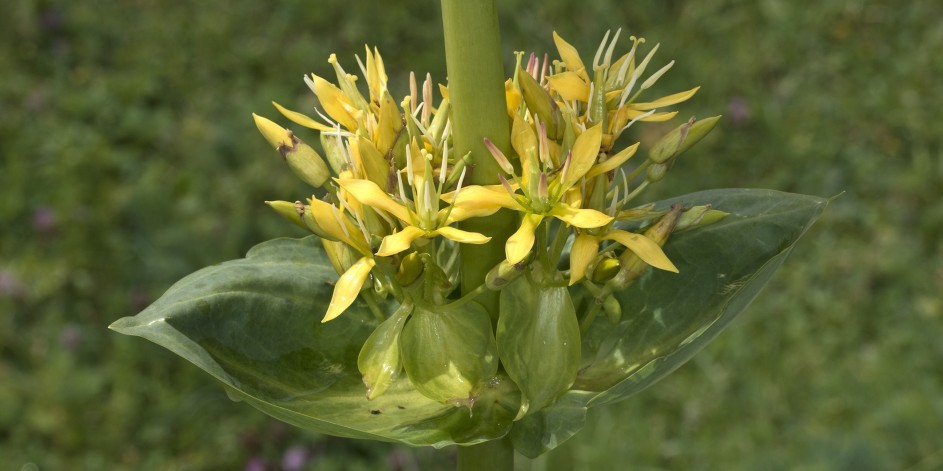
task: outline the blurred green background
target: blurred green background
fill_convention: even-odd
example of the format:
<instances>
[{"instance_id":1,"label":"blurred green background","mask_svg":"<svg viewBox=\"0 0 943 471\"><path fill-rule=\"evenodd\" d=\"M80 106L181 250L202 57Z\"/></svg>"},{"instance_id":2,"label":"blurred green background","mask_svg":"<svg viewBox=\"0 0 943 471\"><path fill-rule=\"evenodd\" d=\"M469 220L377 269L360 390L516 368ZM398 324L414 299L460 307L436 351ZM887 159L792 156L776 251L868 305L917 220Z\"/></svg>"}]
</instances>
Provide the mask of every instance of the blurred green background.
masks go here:
<instances>
[{"instance_id":1,"label":"blurred green background","mask_svg":"<svg viewBox=\"0 0 943 471\"><path fill-rule=\"evenodd\" d=\"M397 95L403 95L409 69L445 81L438 2L387 2L203 0L196 2L141 0L80 2L19 0L4 3L0 17L0 408L0 469L270 469L437 469L448 466L455 453L330 438L284 426L243 404L231 403L213 379L156 345L105 330L110 321L141 310L177 279L203 266L242 256L250 246L272 237L302 235L261 204L264 199L300 199L306 192L256 132L250 112L277 117L270 100L306 110L316 102L301 80L303 73L331 74L326 58L333 51L352 72L364 43L380 45ZM768 288L738 322L675 375L622 404L591 411L586 429L549 456L519 466L523 469L673 469L943 470L943 253L943 143L939 115L943 107L943 8L936 2L822 0L812 3L779 1L679 0L653 2L502 0L499 5L508 67L514 50L552 51L553 28L590 56L608 27L663 43L654 63L678 62L655 88L666 94L702 84L696 99L681 107L681 116L725 114L719 130L683 158L651 198L717 187L759 187L837 197Z\"/></svg>"}]
</instances>

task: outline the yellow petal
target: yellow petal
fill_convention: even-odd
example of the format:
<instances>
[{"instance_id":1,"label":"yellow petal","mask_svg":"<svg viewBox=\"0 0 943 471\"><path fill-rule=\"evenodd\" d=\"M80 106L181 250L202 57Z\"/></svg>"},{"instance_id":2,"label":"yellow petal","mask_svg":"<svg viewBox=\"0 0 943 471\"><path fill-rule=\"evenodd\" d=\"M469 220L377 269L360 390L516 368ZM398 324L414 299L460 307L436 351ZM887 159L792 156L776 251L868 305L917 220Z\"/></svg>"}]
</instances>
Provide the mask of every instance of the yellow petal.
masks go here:
<instances>
[{"instance_id":1,"label":"yellow petal","mask_svg":"<svg viewBox=\"0 0 943 471\"><path fill-rule=\"evenodd\" d=\"M308 202L311 210L311 214L320 230L335 239L343 242L357 250L364 255L371 253L369 245L363 238L362 234L359 229L346 217L339 214L337 209L330 204L315 198L309 198Z\"/></svg>"},{"instance_id":2,"label":"yellow petal","mask_svg":"<svg viewBox=\"0 0 943 471\"><path fill-rule=\"evenodd\" d=\"M603 174L616 169L619 167L635 154L639 146L639 143L635 143L619 152L615 155L611 156L605 161L594 166L590 170L586 175L586 178L591 178L601 174Z\"/></svg>"},{"instance_id":3,"label":"yellow petal","mask_svg":"<svg viewBox=\"0 0 943 471\"><path fill-rule=\"evenodd\" d=\"M522 209L515 199L500 185L482 186L475 185L462 188L458 195L458 199L453 202L454 192L441 195L441 199L452 203L452 207L446 224L474 217L488 216L503 208L518 210Z\"/></svg>"},{"instance_id":4,"label":"yellow petal","mask_svg":"<svg viewBox=\"0 0 943 471\"><path fill-rule=\"evenodd\" d=\"M465 231L449 226L444 226L437 229L435 232L440 235L450 240L462 243L477 244L484 244L491 240L492 238L476 232Z\"/></svg>"},{"instance_id":5,"label":"yellow petal","mask_svg":"<svg viewBox=\"0 0 943 471\"><path fill-rule=\"evenodd\" d=\"M273 101L272 103L283 116L296 123L303 126L320 131L332 131L331 127L318 122L311 118L301 113L290 110Z\"/></svg>"},{"instance_id":6,"label":"yellow petal","mask_svg":"<svg viewBox=\"0 0 943 471\"><path fill-rule=\"evenodd\" d=\"M396 233L384 237L377 253L378 256L391 256L406 250L409 248L412 242L424 236L426 231L414 226L407 226L406 228Z\"/></svg>"},{"instance_id":7,"label":"yellow petal","mask_svg":"<svg viewBox=\"0 0 943 471\"><path fill-rule=\"evenodd\" d=\"M577 209L563 203L559 203L548 213L552 216L572 226L580 228L594 228L603 226L611 222L613 218L599 211L592 209Z\"/></svg>"},{"instance_id":8,"label":"yellow petal","mask_svg":"<svg viewBox=\"0 0 943 471\"><path fill-rule=\"evenodd\" d=\"M584 65L580 58L577 49L567 42L554 31L553 34L553 38L561 58L566 65L567 69L574 72L586 82L590 82Z\"/></svg>"},{"instance_id":9,"label":"yellow petal","mask_svg":"<svg viewBox=\"0 0 943 471\"><path fill-rule=\"evenodd\" d=\"M319 101L327 114L333 119L349 130L354 131L358 128L356 119L348 110L348 108L354 108L342 90L319 76L312 74L313 86Z\"/></svg>"},{"instance_id":10,"label":"yellow petal","mask_svg":"<svg viewBox=\"0 0 943 471\"><path fill-rule=\"evenodd\" d=\"M412 223L408 209L395 201L375 183L369 180L353 179L336 179L337 183L361 203L376 208L381 209L393 215L402 221L408 224Z\"/></svg>"},{"instance_id":11,"label":"yellow petal","mask_svg":"<svg viewBox=\"0 0 943 471\"><path fill-rule=\"evenodd\" d=\"M570 274L569 285L572 285L584 278L586 273L586 269L598 253L599 239L588 234L580 234L575 238L571 248L570 257Z\"/></svg>"},{"instance_id":12,"label":"yellow petal","mask_svg":"<svg viewBox=\"0 0 943 471\"><path fill-rule=\"evenodd\" d=\"M505 94L507 110L509 116L514 116L516 114L521 102L522 98L520 91L514 86L513 80L509 79L505 83Z\"/></svg>"},{"instance_id":13,"label":"yellow petal","mask_svg":"<svg viewBox=\"0 0 943 471\"><path fill-rule=\"evenodd\" d=\"M687 100L693 96L700 88L699 86L693 88L690 90L666 96L658 99L652 102L642 103L634 103L630 106L637 110L649 110L677 104Z\"/></svg>"},{"instance_id":14,"label":"yellow petal","mask_svg":"<svg viewBox=\"0 0 943 471\"><path fill-rule=\"evenodd\" d=\"M515 264L521 262L530 252L533 246L535 239L535 230L543 218L543 215L530 213L526 213L523 218L522 223L518 230L507 240L505 248L507 261L511 264Z\"/></svg>"},{"instance_id":15,"label":"yellow petal","mask_svg":"<svg viewBox=\"0 0 943 471\"><path fill-rule=\"evenodd\" d=\"M563 100L570 101L577 100L575 101L587 102L589 98L589 86L577 73L570 71L566 71L548 77L550 88L558 93Z\"/></svg>"},{"instance_id":16,"label":"yellow petal","mask_svg":"<svg viewBox=\"0 0 943 471\"><path fill-rule=\"evenodd\" d=\"M336 318L352 304L357 297L371 270L375 265L375 260L371 257L363 257L356 262L338 279L327 311L321 322L327 322Z\"/></svg>"},{"instance_id":17,"label":"yellow petal","mask_svg":"<svg viewBox=\"0 0 943 471\"><path fill-rule=\"evenodd\" d=\"M596 125L583 132L576 140L573 145L569 164L561 182L562 188L568 189L581 179L595 163L600 149L602 134L602 125Z\"/></svg>"},{"instance_id":18,"label":"yellow petal","mask_svg":"<svg viewBox=\"0 0 943 471\"><path fill-rule=\"evenodd\" d=\"M613 240L624 246L636 254L644 262L656 268L676 273L678 273L678 269L668 258L658 244L647 237L643 235L620 230L614 230L606 234L603 238L607 240Z\"/></svg>"}]
</instances>

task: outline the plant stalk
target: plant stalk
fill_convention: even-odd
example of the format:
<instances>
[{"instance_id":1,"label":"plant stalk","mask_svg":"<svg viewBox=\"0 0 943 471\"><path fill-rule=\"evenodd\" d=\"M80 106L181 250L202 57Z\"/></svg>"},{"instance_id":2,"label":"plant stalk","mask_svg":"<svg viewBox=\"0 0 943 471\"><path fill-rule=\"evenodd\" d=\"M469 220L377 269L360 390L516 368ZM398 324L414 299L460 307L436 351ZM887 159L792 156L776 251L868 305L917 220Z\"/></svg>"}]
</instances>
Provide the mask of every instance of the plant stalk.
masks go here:
<instances>
[{"instance_id":1,"label":"plant stalk","mask_svg":"<svg viewBox=\"0 0 943 471\"><path fill-rule=\"evenodd\" d=\"M507 115L504 88L504 72L495 0L441 0L454 147L455 156L471 152L471 168L466 180L469 184L485 185L498 183L499 167L483 144L485 136L505 153L510 153L510 129ZM504 258L504 244L514 229L515 217L513 212L501 211L489 217L474 218L461 223L462 229L482 233L492 237L489 243L481 245L461 244L462 274L462 293L467 294L483 283L487 272ZM497 315L498 297L496 293L485 293L477 299L491 314L494 321Z\"/></svg>"},{"instance_id":2,"label":"plant stalk","mask_svg":"<svg viewBox=\"0 0 943 471\"><path fill-rule=\"evenodd\" d=\"M458 448L458 465L457 469L460 471L513 471L513 465L514 451L509 436L503 438L482 443L477 445L461 447Z\"/></svg>"}]
</instances>

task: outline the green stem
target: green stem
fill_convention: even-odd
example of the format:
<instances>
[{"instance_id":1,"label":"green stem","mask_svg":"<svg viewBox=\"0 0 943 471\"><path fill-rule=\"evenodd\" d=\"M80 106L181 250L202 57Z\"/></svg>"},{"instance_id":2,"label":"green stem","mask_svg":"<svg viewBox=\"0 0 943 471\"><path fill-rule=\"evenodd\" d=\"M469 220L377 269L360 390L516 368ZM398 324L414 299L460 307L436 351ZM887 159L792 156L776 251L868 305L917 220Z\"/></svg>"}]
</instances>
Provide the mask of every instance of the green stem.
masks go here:
<instances>
[{"instance_id":1,"label":"green stem","mask_svg":"<svg viewBox=\"0 0 943 471\"><path fill-rule=\"evenodd\" d=\"M495 0L441 0L453 135L454 155L465 155L471 153L471 172L466 178L468 184L496 184L499 167L483 144L485 136L504 152L510 153L510 130L507 116L504 89L504 73ZM502 211L486 218L474 218L461 223L462 229L492 236L490 243L481 245L461 244L460 249L462 264L462 293L469 293L483 283L487 272L504 258L503 244L513 231L514 212ZM485 293L477 299L496 319L498 300L498 293Z\"/></svg>"},{"instance_id":2,"label":"green stem","mask_svg":"<svg viewBox=\"0 0 943 471\"><path fill-rule=\"evenodd\" d=\"M507 436L501 439L484 442L478 445L458 447L458 465L457 469L460 471L509 471L513 470L513 447L510 440Z\"/></svg>"}]
</instances>

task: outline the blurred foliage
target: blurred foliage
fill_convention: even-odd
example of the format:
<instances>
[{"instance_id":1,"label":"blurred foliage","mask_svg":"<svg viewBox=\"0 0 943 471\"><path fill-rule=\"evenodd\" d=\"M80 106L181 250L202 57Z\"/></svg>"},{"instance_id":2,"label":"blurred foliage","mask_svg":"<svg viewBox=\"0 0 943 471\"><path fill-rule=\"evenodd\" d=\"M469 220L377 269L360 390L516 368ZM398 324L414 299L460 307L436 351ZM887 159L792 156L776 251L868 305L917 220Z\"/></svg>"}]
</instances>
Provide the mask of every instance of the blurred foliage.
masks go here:
<instances>
[{"instance_id":1,"label":"blurred foliage","mask_svg":"<svg viewBox=\"0 0 943 471\"><path fill-rule=\"evenodd\" d=\"M333 51L349 69L365 43L379 45L401 96L409 69L445 82L438 3L397 1L368 3L283 1L274 6L248 0L185 2L145 0L78 2L24 0L5 4L0 19L0 388L0 456L15 469L30 461L44 469L435 469L452 460L452 454L330 438L290 428L230 400L213 380L152 344L105 331L107 323L143 308L178 278L203 266L242 256L250 246L271 237L302 235L263 206L263 199L303 197L306 191L256 133L249 115L254 111L276 117L269 100L308 110L316 102L300 79L303 73L331 74L325 59ZM770 0L748 3L718 0L643 2L502 0L499 5L509 66L513 50L552 51L553 28L583 51L594 50L606 29L618 27L662 44L655 65L678 60L657 87L667 94L697 83L704 87L681 116L725 113L720 129L682 159L651 198L716 187L750 186L839 197L747 315L673 377L627 402L592 412L586 429L566 445L521 469L605 469L630 462L635 469L938 469L943 466L943 343L939 342L943 283L943 136L935 119L943 105L940 8L931 2L821 0L813 5Z\"/></svg>"}]
</instances>

